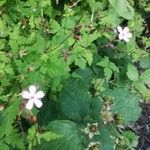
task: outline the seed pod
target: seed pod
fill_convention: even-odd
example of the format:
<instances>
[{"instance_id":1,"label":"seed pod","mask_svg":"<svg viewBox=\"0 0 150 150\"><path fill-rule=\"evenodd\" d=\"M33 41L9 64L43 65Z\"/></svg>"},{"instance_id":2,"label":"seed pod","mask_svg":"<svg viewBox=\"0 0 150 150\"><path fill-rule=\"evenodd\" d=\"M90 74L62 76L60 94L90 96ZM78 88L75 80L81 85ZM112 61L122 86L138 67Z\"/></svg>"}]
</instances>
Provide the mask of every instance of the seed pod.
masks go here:
<instances>
[{"instance_id":1,"label":"seed pod","mask_svg":"<svg viewBox=\"0 0 150 150\"><path fill-rule=\"evenodd\" d=\"M32 114L29 114L27 117L28 120L33 124L37 123L37 117Z\"/></svg>"},{"instance_id":2,"label":"seed pod","mask_svg":"<svg viewBox=\"0 0 150 150\"><path fill-rule=\"evenodd\" d=\"M43 133L47 130L44 128L38 128L38 132L42 134Z\"/></svg>"},{"instance_id":3,"label":"seed pod","mask_svg":"<svg viewBox=\"0 0 150 150\"><path fill-rule=\"evenodd\" d=\"M29 22L28 18L23 18L21 21L22 26L26 27L29 23Z\"/></svg>"},{"instance_id":4,"label":"seed pod","mask_svg":"<svg viewBox=\"0 0 150 150\"><path fill-rule=\"evenodd\" d=\"M83 27L83 25L79 25L75 27L74 32L75 33L79 33Z\"/></svg>"},{"instance_id":5,"label":"seed pod","mask_svg":"<svg viewBox=\"0 0 150 150\"><path fill-rule=\"evenodd\" d=\"M34 124L37 122L37 117L35 116L31 116L30 119L31 123Z\"/></svg>"},{"instance_id":6,"label":"seed pod","mask_svg":"<svg viewBox=\"0 0 150 150\"><path fill-rule=\"evenodd\" d=\"M74 35L74 37L76 40L80 40L81 36L79 35Z\"/></svg>"},{"instance_id":7,"label":"seed pod","mask_svg":"<svg viewBox=\"0 0 150 150\"><path fill-rule=\"evenodd\" d=\"M28 67L28 72L31 72L35 69L31 66Z\"/></svg>"},{"instance_id":8,"label":"seed pod","mask_svg":"<svg viewBox=\"0 0 150 150\"><path fill-rule=\"evenodd\" d=\"M23 102L22 102L19 107L19 111L21 112L25 107L25 103Z\"/></svg>"},{"instance_id":9,"label":"seed pod","mask_svg":"<svg viewBox=\"0 0 150 150\"><path fill-rule=\"evenodd\" d=\"M116 114L115 113L114 117L113 117L116 124L123 124L123 119L120 115Z\"/></svg>"}]
</instances>

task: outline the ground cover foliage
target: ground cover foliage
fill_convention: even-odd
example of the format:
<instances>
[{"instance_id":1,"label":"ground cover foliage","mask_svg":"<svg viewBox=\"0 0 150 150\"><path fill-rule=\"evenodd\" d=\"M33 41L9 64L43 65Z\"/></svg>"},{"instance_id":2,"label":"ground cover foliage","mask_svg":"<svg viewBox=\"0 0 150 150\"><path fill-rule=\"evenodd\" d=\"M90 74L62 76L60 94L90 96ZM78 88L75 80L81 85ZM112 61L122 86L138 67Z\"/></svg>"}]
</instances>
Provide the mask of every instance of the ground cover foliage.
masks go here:
<instances>
[{"instance_id":1,"label":"ground cover foliage","mask_svg":"<svg viewBox=\"0 0 150 150\"><path fill-rule=\"evenodd\" d=\"M144 100L148 101L150 98L150 61L149 50L150 42L149 38L148 13L150 9L150 5L147 0L55 0L0 0L0 111L0 150L22 150L26 149L31 150L85 150L83 149L95 150L99 149L106 150L126 150L124 149L132 150L136 148L138 138L135 133L125 128L130 125L139 118L141 111L139 106L139 102ZM26 104L28 100L23 99L22 92L32 85L43 91L45 96L41 100L43 103L42 107L38 105L30 110L26 109Z\"/></svg>"}]
</instances>

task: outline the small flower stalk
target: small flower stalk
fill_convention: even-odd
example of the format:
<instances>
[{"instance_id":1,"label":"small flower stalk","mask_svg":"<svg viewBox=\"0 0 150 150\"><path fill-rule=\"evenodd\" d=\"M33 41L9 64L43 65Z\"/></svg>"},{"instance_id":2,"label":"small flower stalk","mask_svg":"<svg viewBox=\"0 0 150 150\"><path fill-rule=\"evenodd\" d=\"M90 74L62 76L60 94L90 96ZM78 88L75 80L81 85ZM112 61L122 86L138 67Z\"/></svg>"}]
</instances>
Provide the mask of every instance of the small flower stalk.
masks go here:
<instances>
[{"instance_id":1,"label":"small flower stalk","mask_svg":"<svg viewBox=\"0 0 150 150\"><path fill-rule=\"evenodd\" d=\"M92 139L94 135L99 135L100 133L98 130L98 123L89 124L88 122L87 127L82 131L86 134L88 134L89 138Z\"/></svg>"},{"instance_id":2,"label":"small flower stalk","mask_svg":"<svg viewBox=\"0 0 150 150\"><path fill-rule=\"evenodd\" d=\"M90 142L87 149L85 150L100 150L100 143L98 142Z\"/></svg>"},{"instance_id":3,"label":"small flower stalk","mask_svg":"<svg viewBox=\"0 0 150 150\"><path fill-rule=\"evenodd\" d=\"M132 34L133 33L129 32L129 28L127 27L123 28L120 26L118 26L117 29L118 33L119 31L118 37L120 40L124 40L125 42L129 42L129 40L132 36Z\"/></svg>"},{"instance_id":4,"label":"small flower stalk","mask_svg":"<svg viewBox=\"0 0 150 150\"><path fill-rule=\"evenodd\" d=\"M45 95L46 94L42 91L37 91L37 87L33 85L32 84L29 88L29 91L22 91L21 95L24 99L28 100L26 104L25 105L26 109L31 110L32 109L34 105L39 108L42 107L43 104L41 100Z\"/></svg>"}]
</instances>

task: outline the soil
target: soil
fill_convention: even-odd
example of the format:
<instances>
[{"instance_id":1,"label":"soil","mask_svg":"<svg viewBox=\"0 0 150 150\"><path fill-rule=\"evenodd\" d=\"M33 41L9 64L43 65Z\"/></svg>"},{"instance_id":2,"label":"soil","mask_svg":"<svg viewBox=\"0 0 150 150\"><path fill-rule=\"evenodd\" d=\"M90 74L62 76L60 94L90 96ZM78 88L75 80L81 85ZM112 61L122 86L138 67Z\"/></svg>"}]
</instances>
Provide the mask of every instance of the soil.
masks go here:
<instances>
[{"instance_id":1,"label":"soil","mask_svg":"<svg viewBox=\"0 0 150 150\"><path fill-rule=\"evenodd\" d=\"M134 130L139 137L139 140L138 145L136 149L137 150L150 150L150 103L141 103L140 106L142 108L142 112L140 117L135 123L133 129L134 127Z\"/></svg>"}]
</instances>

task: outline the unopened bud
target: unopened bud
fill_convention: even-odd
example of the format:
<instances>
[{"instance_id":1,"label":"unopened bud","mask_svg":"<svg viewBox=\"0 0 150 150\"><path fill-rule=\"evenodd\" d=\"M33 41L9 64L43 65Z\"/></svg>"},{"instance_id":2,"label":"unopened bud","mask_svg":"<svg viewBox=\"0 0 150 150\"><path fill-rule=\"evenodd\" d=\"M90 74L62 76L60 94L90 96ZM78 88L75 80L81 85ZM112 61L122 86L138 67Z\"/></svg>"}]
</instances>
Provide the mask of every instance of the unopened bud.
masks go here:
<instances>
[{"instance_id":1,"label":"unopened bud","mask_svg":"<svg viewBox=\"0 0 150 150\"><path fill-rule=\"evenodd\" d=\"M0 111L3 111L5 107L3 106L5 105L0 104Z\"/></svg>"}]
</instances>

